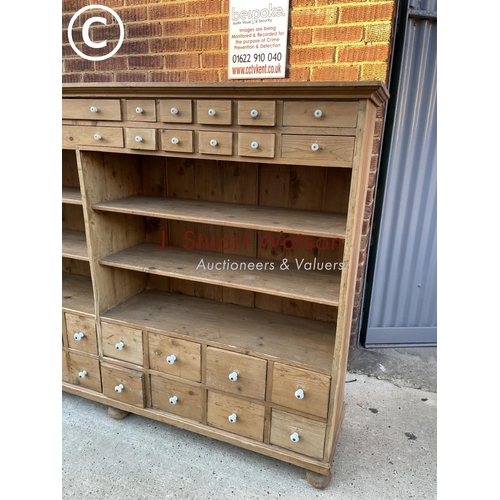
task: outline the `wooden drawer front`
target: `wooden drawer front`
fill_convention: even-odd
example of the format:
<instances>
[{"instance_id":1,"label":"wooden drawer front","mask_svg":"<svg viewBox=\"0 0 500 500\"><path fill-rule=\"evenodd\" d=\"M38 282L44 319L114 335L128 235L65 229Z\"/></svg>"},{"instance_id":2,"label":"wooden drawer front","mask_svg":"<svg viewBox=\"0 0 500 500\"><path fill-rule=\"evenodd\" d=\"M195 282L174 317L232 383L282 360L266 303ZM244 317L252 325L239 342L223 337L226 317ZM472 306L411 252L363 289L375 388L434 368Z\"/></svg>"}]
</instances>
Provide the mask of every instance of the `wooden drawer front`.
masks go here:
<instances>
[{"instance_id":1,"label":"wooden drawer front","mask_svg":"<svg viewBox=\"0 0 500 500\"><path fill-rule=\"evenodd\" d=\"M272 402L286 407L325 418L327 418L330 388L330 376L293 367L278 363L274 363L273 372L271 399Z\"/></svg>"},{"instance_id":2,"label":"wooden drawer front","mask_svg":"<svg viewBox=\"0 0 500 500\"><path fill-rule=\"evenodd\" d=\"M232 124L232 101L228 100L202 100L197 102L197 121L199 124L216 125L228 125Z\"/></svg>"},{"instance_id":3,"label":"wooden drawer front","mask_svg":"<svg viewBox=\"0 0 500 500\"><path fill-rule=\"evenodd\" d=\"M265 408L263 404L249 402L235 397L208 391L207 424L220 429L259 441L263 441L263 435L265 418ZM230 415L232 420L230 422Z\"/></svg>"},{"instance_id":4,"label":"wooden drawer front","mask_svg":"<svg viewBox=\"0 0 500 500\"><path fill-rule=\"evenodd\" d=\"M199 152L203 154L222 155L232 155L232 133L220 132L199 132ZM216 141L216 143L210 142L212 141Z\"/></svg>"},{"instance_id":5,"label":"wooden drawer front","mask_svg":"<svg viewBox=\"0 0 500 500\"><path fill-rule=\"evenodd\" d=\"M237 113L238 121L238 125L251 126L276 126L276 101L239 101L237 105L238 107Z\"/></svg>"},{"instance_id":6,"label":"wooden drawer front","mask_svg":"<svg viewBox=\"0 0 500 500\"><path fill-rule=\"evenodd\" d=\"M151 99L147 100L126 100L126 121L149 122L156 122L156 101Z\"/></svg>"},{"instance_id":7,"label":"wooden drawer front","mask_svg":"<svg viewBox=\"0 0 500 500\"><path fill-rule=\"evenodd\" d=\"M161 371L168 374L197 382L201 381L201 348L200 344L169 337L164 335L148 332L149 356L149 365L151 369Z\"/></svg>"},{"instance_id":8,"label":"wooden drawer front","mask_svg":"<svg viewBox=\"0 0 500 500\"><path fill-rule=\"evenodd\" d=\"M151 375L152 406L159 409L201 422L203 418L203 409L205 389L188 385L175 381L166 379L158 376Z\"/></svg>"},{"instance_id":9,"label":"wooden drawer front","mask_svg":"<svg viewBox=\"0 0 500 500\"><path fill-rule=\"evenodd\" d=\"M62 350L62 381L67 382L69 382L70 378L69 360L69 356L67 352L64 350Z\"/></svg>"},{"instance_id":10,"label":"wooden drawer front","mask_svg":"<svg viewBox=\"0 0 500 500\"><path fill-rule=\"evenodd\" d=\"M74 148L77 145L92 145L102 147L123 147L124 143L123 136L123 132L122 128L112 127L77 126L76 126L64 125L62 127L62 147L66 149Z\"/></svg>"},{"instance_id":11,"label":"wooden drawer front","mask_svg":"<svg viewBox=\"0 0 500 500\"><path fill-rule=\"evenodd\" d=\"M144 374L138 371L110 365L102 364L101 367L103 390L104 395L112 399L125 403L140 407L145 407L144 396Z\"/></svg>"},{"instance_id":12,"label":"wooden drawer front","mask_svg":"<svg viewBox=\"0 0 500 500\"><path fill-rule=\"evenodd\" d=\"M192 115L192 100L159 100L159 121L166 123L192 123L193 120Z\"/></svg>"},{"instance_id":13,"label":"wooden drawer front","mask_svg":"<svg viewBox=\"0 0 500 500\"><path fill-rule=\"evenodd\" d=\"M97 354L97 342L95 320L94 318L65 313L66 328L69 347L75 349L89 353Z\"/></svg>"},{"instance_id":14,"label":"wooden drawer front","mask_svg":"<svg viewBox=\"0 0 500 500\"><path fill-rule=\"evenodd\" d=\"M319 101L315 102L308 101L306 102L285 102L283 113L283 126L314 127L340 127L355 128L357 124L358 102L323 102Z\"/></svg>"},{"instance_id":15,"label":"wooden drawer front","mask_svg":"<svg viewBox=\"0 0 500 500\"><path fill-rule=\"evenodd\" d=\"M140 365L143 365L143 344L142 331L136 329L108 323L101 322L103 354L105 356Z\"/></svg>"},{"instance_id":16,"label":"wooden drawer front","mask_svg":"<svg viewBox=\"0 0 500 500\"><path fill-rule=\"evenodd\" d=\"M243 156L274 158L275 154L275 134L264 134L240 133L238 136L238 155Z\"/></svg>"},{"instance_id":17,"label":"wooden drawer front","mask_svg":"<svg viewBox=\"0 0 500 500\"><path fill-rule=\"evenodd\" d=\"M120 100L116 99L63 99L62 104L62 119L77 119L99 121L104 120L121 121L121 113Z\"/></svg>"},{"instance_id":18,"label":"wooden drawer front","mask_svg":"<svg viewBox=\"0 0 500 500\"><path fill-rule=\"evenodd\" d=\"M219 390L261 400L265 399L266 377L267 361L262 359L252 357L215 348L207 347L206 380L207 387L211 387ZM229 378L233 378L236 373L236 381Z\"/></svg>"},{"instance_id":19,"label":"wooden drawer front","mask_svg":"<svg viewBox=\"0 0 500 500\"><path fill-rule=\"evenodd\" d=\"M315 160L323 162L352 162L354 154L354 146L355 138L346 136L323 136L283 135L282 142L282 158L297 158Z\"/></svg>"},{"instance_id":20,"label":"wooden drawer front","mask_svg":"<svg viewBox=\"0 0 500 500\"><path fill-rule=\"evenodd\" d=\"M326 432L326 424L315 421L309 419L273 409L271 420L271 430L270 443L281 447L319 460L323 459L324 444ZM298 441L292 441L293 436L296 440L295 432L298 436Z\"/></svg>"},{"instance_id":21,"label":"wooden drawer front","mask_svg":"<svg viewBox=\"0 0 500 500\"><path fill-rule=\"evenodd\" d=\"M80 386L84 388L98 392L102 392L101 383L101 376L99 364L99 360L97 359L88 357L84 355L80 355L73 353L69 353L70 365L70 383Z\"/></svg>"},{"instance_id":22,"label":"wooden drawer front","mask_svg":"<svg viewBox=\"0 0 500 500\"><path fill-rule=\"evenodd\" d=\"M125 147L132 149L143 150L157 150L157 133L156 129L134 128L124 128L125 136Z\"/></svg>"},{"instance_id":23,"label":"wooden drawer front","mask_svg":"<svg viewBox=\"0 0 500 500\"><path fill-rule=\"evenodd\" d=\"M171 130L161 130L161 150L166 151L186 153L192 153L194 149L193 131Z\"/></svg>"}]
</instances>

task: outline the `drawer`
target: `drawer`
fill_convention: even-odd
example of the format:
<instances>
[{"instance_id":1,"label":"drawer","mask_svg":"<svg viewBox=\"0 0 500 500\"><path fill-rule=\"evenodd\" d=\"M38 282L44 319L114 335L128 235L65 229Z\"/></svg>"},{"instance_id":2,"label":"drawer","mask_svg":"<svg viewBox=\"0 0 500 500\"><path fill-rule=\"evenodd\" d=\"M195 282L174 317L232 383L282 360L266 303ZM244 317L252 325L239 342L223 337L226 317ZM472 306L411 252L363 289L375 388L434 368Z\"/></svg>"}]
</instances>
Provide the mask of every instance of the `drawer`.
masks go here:
<instances>
[{"instance_id":1,"label":"drawer","mask_svg":"<svg viewBox=\"0 0 500 500\"><path fill-rule=\"evenodd\" d=\"M67 382L69 382L70 378L69 360L69 356L67 352L64 350L62 350L62 381Z\"/></svg>"},{"instance_id":2,"label":"drawer","mask_svg":"<svg viewBox=\"0 0 500 500\"><path fill-rule=\"evenodd\" d=\"M243 133L238 133L238 155L242 156L274 158L275 154L275 134L265 134Z\"/></svg>"},{"instance_id":3,"label":"drawer","mask_svg":"<svg viewBox=\"0 0 500 500\"><path fill-rule=\"evenodd\" d=\"M102 344L104 357L105 356L132 363L139 365L143 365L143 339L141 330L113 324L109 323L101 322Z\"/></svg>"},{"instance_id":4,"label":"drawer","mask_svg":"<svg viewBox=\"0 0 500 500\"><path fill-rule=\"evenodd\" d=\"M156 129L138 128L124 128L125 142L125 147L127 148L139 150L157 150L157 133Z\"/></svg>"},{"instance_id":5,"label":"drawer","mask_svg":"<svg viewBox=\"0 0 500 500\"><path fill-rule=\"evenodd\" d=\"M263 437L265 417L265 408L263 404L255 403L239 399L239 398L223 394L216 393L208 391L207 424L214 427L258 441L263 441Z\"/></svg>"},{"instance_id":6,"label":"drawer","mask_svg":"<svg viewBox=\"0 0 500 500\"><path fill-rule=\"evenodd\" d=\"M338 102L305 101L301 102L284 102L283 117L283 126L314 127L338 127L355 128L357 124L358 102Z\"/></svg>"},{"instance_id":7,"label":"drawer","mask_svg":"<svg viewBox=\"0 0 500 500\"><path fill-rule=\"evenodd\" d=\"M264 400L266 387L266 377L267 361L262 359L251 357L243 354L235 353L211 347L207 347L206 354L206 383L207 387L211 387L225 392L232 393L256 399Z\"/></svg>"},{"instance_id":8,"label":"drawer","mask_svg":"<svg viewBox=\"0 0 500 500\"><path fill-rule=\"evenodd\" d=\"M319 460L323 460L324 445L326 433L326 424L309 419L273 409L272 412L270 442L272 444Z\"/></svg>"},{"instance_id":9,"label":"drawer","mask_svg":"<svg viewBox=\"0 0 500 500\"><path fill-rule=\"evenodd\" d=\"M201 388L188 385L175 381L166 379L162 377L151 375L152 406L165 411L194 420L201 422L203 418L204 396L205 390Z\"/></svg>"},{"instance_id":10,"label":"drawer","mask_svg":"<svg viewBox=\"0 0 500 500\"><path fill-rule=\"evenodd\" d=\"M69 149L73 148L77 145L90 145L102 147L124 147L123 133L123 129L116 127L78 126L62 125L62 145L63 149Z\"/></svg>"},{"instance_id":11,"label":"drawer","mask_svg":"<svg viewBox=\"0 0 500 500\"><path fill-rule=\"evenodd\" d=\"M273 369L271 400L274 403L293 409L321 417L326 418L328 413L328 408L330 389L330 376L278 363L275 363Z\"/></svg>"},{"instance_id":12,"label":"drawer","mask_svg":"<svg viewBox=\"0 0 500 500\"><path fill-rule=\"evenodd\" d=\"M148 100L126 100L126 121L149 122L156 122L156 100L146 99Z\"/></svg>"},{"instance_id":13,"label":"drawer","mask_svg":"<svg viewBox=\"0 0 500 500\"><path fill-rule=\"evenodd\" d=\"M99 360L95 358L91 358L84 355L80 355L75 353L69 353L70 373L70 383L97 392L102 392L101 383L101 375L100 371Z\"/></svg>"},{"instance_id":14,"label":"drawer","mask_svg":"<svg viewBox=\"0 0 500 500\"><path fill-rule=\"evenodd\" d=\"M232 156L232 150L233 146L232 141L232 133L224 132L199 132L199 152L203 154L224 155Z\"/></svg>"},{"instance_id":15,"label":"drawer","mask_svg":"<svg viewBox=\"0 0 500 500\"><path fill-rule=\"evenodd\" d=\"M175 338L171 338L165 335L148 332L149 356L149 365L151 369L161 371L168 374L197 382L201 381L201 348L200 344Z\"/></svg>"},{"instance_id":16,"label":"drawer","mask_svg":"<svg viewBox=\"0 0 500 500\"><path fill-rule=\"evenodd\" d=\"M238 125L249 126L276 126L276 101L238 101L237 108L237 117Z\"/></svg>"},{"instance_id":17,"label":"drawer","mask_svg":"<svg viewBox=\"0 0 500 500\"><path fill-rule=\"evenodd\" d=\"M295 158L315 160L323 162L352 162L354 154L354 148L355 138L346 136L325 136L313 135L309 136L301 135L283 135L282 142L282 158Z\"/></svg>"},{"instance_id":18,"label":"drawer","mask_svg":"<svg viewBox=\"0 0 500 500\"><path fill-rule=\"evenodd\" d=\"M161 150L165 151L185 153L192 153L194 150L194 146L193 131L173 130L161 130Z\"/></svg>"},{"instance_id":19,"label":"drawer","mask_svg":"<svg viewBox=\"0 0 500 500\"><path fill-rule=\"evenodd\" d=\"M101 368L103 392L105 396L124 403L139 407L145 407L144 394L144 374L138 371L110 365L102 363Z\"/></svg>"},{"instance_id":20,"label":"drawer","mask_svg":"<svg viewBox=\"0 0 500 500\"><path fill-rule=\"evenodd\" d=\"M166 123L193 123L192 110L192 100L185 100L175 99L173 100L159 100L159 121Z\"/></svg>"},{"instance_id":21,"label":"drawer","mask_svg":"<svg viewBox=\"0 0 500 500\"><path fill-rule=\"evenodd\" d=\"M199 100L197 103L197 123L209 125L232 125L232 101L228 100Z\"/></svg>"},{"instance_id":22,"label":"drawer","mask_svg":"<svg viewBox=\"0 0 500 500\"><path fill-rule=\"evenodd\" d=\"M68 345L71 348L88 353L97 354L97 342L95 320L96 319L83 316L65 313L65 317Z\"/></svg>"},{"instance_id":23,"label":"drawer","mask_svg":"<svg viewBox=\"0 0 500 500\"><path fill-rule=\"evenodd\" d=\"M120 121L121 119L121 108L119 99L62 99L62 119L77 119L99 121L105 120Z\"/></svg>"}]
</instances>

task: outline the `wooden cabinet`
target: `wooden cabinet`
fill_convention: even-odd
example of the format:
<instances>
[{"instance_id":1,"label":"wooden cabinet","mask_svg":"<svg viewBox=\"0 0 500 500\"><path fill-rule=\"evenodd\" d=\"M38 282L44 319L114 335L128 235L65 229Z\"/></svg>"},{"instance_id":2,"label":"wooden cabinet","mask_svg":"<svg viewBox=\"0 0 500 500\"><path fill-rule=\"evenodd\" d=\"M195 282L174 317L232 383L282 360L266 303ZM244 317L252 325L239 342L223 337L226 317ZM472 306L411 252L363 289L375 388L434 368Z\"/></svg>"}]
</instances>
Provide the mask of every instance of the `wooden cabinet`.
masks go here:
<instances>
[{"instance_id":1,"label":"wooden cabinet","mask_svg":"<svg viewBox=\"0 0 500 500\"><path fill-rule=\"evenodd\" d=\"M374 82L353 84L257 84L114 86L64 86L63 96L63 389L125 412L132 412L237 445L302 467L325 478L315 484L327 485L343 417L343 397L351 319L376 111L388 96L384 87Z\"/></svg>"}]
</instances>

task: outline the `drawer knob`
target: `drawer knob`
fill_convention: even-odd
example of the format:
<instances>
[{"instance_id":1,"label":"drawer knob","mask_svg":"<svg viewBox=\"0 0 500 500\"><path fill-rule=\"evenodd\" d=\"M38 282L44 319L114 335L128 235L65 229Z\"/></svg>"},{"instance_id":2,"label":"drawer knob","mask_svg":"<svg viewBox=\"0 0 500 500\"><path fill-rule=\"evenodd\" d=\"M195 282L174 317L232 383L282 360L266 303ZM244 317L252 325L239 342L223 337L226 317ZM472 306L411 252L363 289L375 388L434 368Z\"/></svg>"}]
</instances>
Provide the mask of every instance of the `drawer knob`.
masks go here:
<instances>
[{"instance_id":1,"label":"drawer knob","mask_svg":"<svg viewBox=\"0 0 500 500\"><path fill-rule=\"evenodd\" d=\"M82 379L86 377L88 373L86 370L82 370L84 371L80 371L78 375L80 379L81 377Z\"/></svg>"},{"instance_id":2,"label":"drawer knob","mask_svg":"<svg viewBox=\"0 0 500 500\"><path fill-rule=\"evenodd\" d=\"M254 141L251 144L251 148L253 149L257 149L259 146L258 142Z\"/></svg>"},{"instance_id":3,"label":"drawer knob","mask_svg":"<svg viewBox=\"0 0 500 500\"><path fill-rule=\"evenodd\" d=\"M92 113L96 113L98 112L98 108L94 106L92 106L91 105L90 110Z\"/></svg>"},{"instance_id":4,"label":"drawer knob","mask_svg":"<svg viewBox=\"0 0 500 500\"><path fill-rule=\"evenodd\" d=\"M144 112L143 108L139 107L138 108L137 106L135 110L137 114L142 114Z\"/></svg>"},{"instance_id":5,"label":"drawer knob","mask_svg":"<svg viewBox=\"0 0 500 500\"><path fill-rule=\"evenodd\" d=\"M85 336L86 335L82 332L79 332L74 334L74 339L78 341L82 340Z\"/></svg>"},{"instance_id":6,"label":"drawer knob","mask_svg":"<svg viewBox=\"0 0 500 500\"><path fill-rule=\"evenodd\" d=\"M122 392L124 388L123 384L120 383L119 385L115 386L114 390L116 391L114 392L120 393Z\"/></svg>"},{"instance_id":7,"label":"drawer knob","mask_svg":"<svg viewBox=\"0 0 500 500\"><path fill-rule=\"evenodd\" d=\"M166 362L171 365L173 365L177 359L175 355L172 354L166 358Z\"/></svg>"},{"instance_id":8,"label":"drawer knob","mask_svg":"<svg viewBox=\"0 0 500 500\"><path fill-rule=\"evenodd\" d=\"M252 118L256 118L259 114L259 111L255 109L251 110L250 114Z\"/></svg>"},{"instance_id":9,"label":"drawer knob","mask_svg":"<svg viewBox=\"0 0 500 500\"><path fill-rule=\"evenodd\" d=\"M298 389L294 394L297 399L303 399L305 395L303 389Z\"/></svg>"},{"instance_id":10,"label":"drawer knob","mask_svg":"<svg viewBox=\"0 0 500 500\"><path fill-rule=\"evenodd\" d=\"M123 348L125 345L123 341L121 341L116 344L115 343L115 348L118 350L123 350Z\"/></svg>"},{"instance_id":11,"label":"drawer knob","mask_svg":"<svg viewBox=\"0 0 500 500\"><path fill-rule=\"evenodd\" d=\"M297 432L293 432L295 433L291 434L290 438L292 442L297 443L295 442L299 442L299 434Z\"/></svg>"},{"instance_id":12,"label":"drawer knob","mask_svg":"<svg viewBox=\"0 0 500 500\"><path fill-rule=\"evenodd\" d=\"M315 109L314 116L317 118L319 118L323 116L323 114L322 110L318 109L316 111Z\"/></svg>"},{"instance_id":13,"label":"drawer knob","mask_svg":"<svg viewBox=\"0 0 500 500\"><path fill-rule=\"evenodd\" d=\"M177 108L173 107L172 107L170 111L172 115L176 115L180 112L179 111Z\"/></svg>"},{"instance_id":14,"label":"drawer knob","mask_svg":"<svg viewBox=\"0 0 500 500\"><path fill-rule=\"evenodd\" d=\"M175 137L174 136L171 140L171 143L175 145L179 143L179 139Z\"/></svg>"},{"instance_id":15,"label":"drawer knob","mask_svg":"<svg viewBox=\"0 0 500 500\"><path fill-rule=\"evenodd\" d=\"M218 144L217 140L213 139L211 140L210 141L210 145L213 147L217 146Z\"/></svg>"},{"instance_id":16,"label":"drawer knob","mask_svg":"<svg viewBox=\"0 0 500 500\"><path fill-rule=\"evenodd\" d=\"M139 143L143 141L143 138L140 136L136 136L135 139L135 141Z\"/></svg>"},{"instance_id":17,"label":"drawer knob","mask_svg":"<svg viewBox=\"0 0 500 500\"><path fill-rule=\"evenodd\" d=\"M319 145L317 143L313 143L311 146L312 151L318 151L319 149Z\"/></svg>"},{"instance_id":18,"label":"drawer knob","mask_svg":"<svg viewBox=\"0 0 500 500\"><path fill-rule=\"evenodd\" d=\"M211 107L208 111L208 115L211 116L215 116L216 114L216 110L212 108Z\"/></svg>"},{"instance_id":19,"label":"drawer knob","mask_svg":"<svg viewBox=\"0 0 500 500\"><path fill-rule=\"evenodd\" d=\"M94 139L97 140L101 140L102 138L102 136L101 135L96 133L95 135L94 133Z\"/></svg>"},{"instance_id":20,"label":"drawer knob","mask_svg":"<svg viewBox=\"0 0 500 500\"><path fill-rule=\"evenodd\" d=\"M237 414L235 413L231 413L233 414L229 415L228 419L230 423L235 423L237 419Z\"/></svg>"},{"instance_id":21,"label":"drawer knob","mask_svg":"<svg viewBox=\"0 0 500 500\"><path fill-rule=\"evenodd\" d=\"M237 372L234 371L230 373L228 377L229 379L230 380L234 382L235 381L238 379L238 375Z\"/></svg>"},{"instance_id":22,"label":"drawer knob","mask_svg":"<svg viewBox=\"0 0 500 500\"><path fill-rule=\"evenodd\" d=\"M174 396L169 398L169 403L173 405L177 404L178 398L177 396Z\"/></svg>"}]
</instances>

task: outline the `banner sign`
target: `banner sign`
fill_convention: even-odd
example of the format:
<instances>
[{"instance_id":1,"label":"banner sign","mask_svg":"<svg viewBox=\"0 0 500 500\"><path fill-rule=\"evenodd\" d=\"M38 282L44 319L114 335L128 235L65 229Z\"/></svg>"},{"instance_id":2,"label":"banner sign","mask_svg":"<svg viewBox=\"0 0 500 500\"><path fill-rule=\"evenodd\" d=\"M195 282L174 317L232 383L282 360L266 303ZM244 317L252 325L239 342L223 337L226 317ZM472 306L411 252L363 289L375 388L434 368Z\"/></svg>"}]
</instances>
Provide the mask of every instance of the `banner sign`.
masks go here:
<instances>
[{"instance_id":1,"label":"banner sign","mask_svg":"<svg viewBox=\"0 0 500 500\"><path fill-rule=\"evenodd\" d=\"M288 22L289 14L289 0L229 0L229 54L228 79L241 79L284 78L287 57Z\"/></svg>"}]
</instances>

